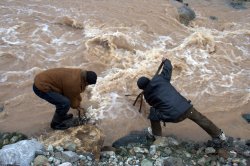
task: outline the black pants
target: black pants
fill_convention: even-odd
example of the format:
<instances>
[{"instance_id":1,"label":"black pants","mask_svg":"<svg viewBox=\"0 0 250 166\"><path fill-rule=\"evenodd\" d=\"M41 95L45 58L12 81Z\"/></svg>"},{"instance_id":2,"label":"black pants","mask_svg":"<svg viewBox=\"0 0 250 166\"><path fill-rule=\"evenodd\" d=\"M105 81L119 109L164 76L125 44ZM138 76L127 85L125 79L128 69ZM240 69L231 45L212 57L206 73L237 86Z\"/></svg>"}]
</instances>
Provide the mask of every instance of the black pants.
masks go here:
<instances>
[{"instance_id":1,"label":"black pants","mask_svg":"<svg viewBox=\"0 0 250 166\"><path fill-rule=\"evenodd\" d=\"M221 131L215 124L206 117L199 112L193 107L192 107L179 118L175 121L173 122L176 123L181 122L187 118L191 120L197 124L203 129L213 138L217 137L220 135ZM150 120L151 124L152 131L154 135L162 136L162 130L161 126L160 121Z\"/></svg>"},{"instance_id":2,"label":"black pants","mask_svg":"<svg viewBox=\"0 0 250 166\"><path fill-rule=\"evenodd\" d=\"M60 94L61 93L53 92L49 92L45 93L41 91L34 85L33 86L33 90L36 95L54 105L55 105L56 108L56 112L59 116L63 116L62 117L66 115L70 108L70 100L66 97Z\"/></svg>"}]
</instances>

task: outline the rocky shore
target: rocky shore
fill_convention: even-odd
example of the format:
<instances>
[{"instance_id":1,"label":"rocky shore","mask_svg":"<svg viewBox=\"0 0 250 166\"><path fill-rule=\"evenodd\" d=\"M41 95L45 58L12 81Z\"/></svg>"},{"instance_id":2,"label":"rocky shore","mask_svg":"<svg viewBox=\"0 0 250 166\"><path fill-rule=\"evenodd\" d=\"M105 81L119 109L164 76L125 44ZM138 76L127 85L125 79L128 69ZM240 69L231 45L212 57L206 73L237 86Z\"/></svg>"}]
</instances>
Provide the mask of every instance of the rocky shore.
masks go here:
<instances>
[{"instance_id":1,"label":"rocky shore","mask_svg":"<svg viewBox=\"0 0 250 166\"><path fill-rule=\"evenodd\" d=\"M0 133L0 139L2 146L0 150L0 165L26 165L41 166L81 166L85 165L90 166L128 166L132 165L136 166L183 166L187 165L212 166L248 166L250 163L250 141L237 138L228 137L227 142L217 144L216 141L201 142L183 141L179 140L173 136L165 137L150 138L145 134L141 133L131 134L115 142L112 147L103 147L100 153L100 157L96 159L94 154L86 151L79 152L75 143L69 142L61 146L45 145L34 139L30 139L19 133Z\"/></svg>"}]
</instances>

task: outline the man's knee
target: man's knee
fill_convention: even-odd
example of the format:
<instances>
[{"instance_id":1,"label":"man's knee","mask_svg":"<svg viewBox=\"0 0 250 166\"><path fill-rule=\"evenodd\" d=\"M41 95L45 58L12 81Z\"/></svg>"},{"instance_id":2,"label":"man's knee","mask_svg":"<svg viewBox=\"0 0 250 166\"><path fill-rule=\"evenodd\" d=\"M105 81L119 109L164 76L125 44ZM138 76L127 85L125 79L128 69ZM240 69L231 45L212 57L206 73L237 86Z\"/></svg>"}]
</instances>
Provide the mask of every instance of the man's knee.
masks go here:
<instances>
[{"instance_id":1,"label":"man's knee","mask_svg":"<svg viewBox=\"0 0 250 166\"><path fill-rule=\"evenodd\" d=\"M65 109L70 109L70 100L66 98L65 98L63 106Z\"/></svg>"}]
</instances>

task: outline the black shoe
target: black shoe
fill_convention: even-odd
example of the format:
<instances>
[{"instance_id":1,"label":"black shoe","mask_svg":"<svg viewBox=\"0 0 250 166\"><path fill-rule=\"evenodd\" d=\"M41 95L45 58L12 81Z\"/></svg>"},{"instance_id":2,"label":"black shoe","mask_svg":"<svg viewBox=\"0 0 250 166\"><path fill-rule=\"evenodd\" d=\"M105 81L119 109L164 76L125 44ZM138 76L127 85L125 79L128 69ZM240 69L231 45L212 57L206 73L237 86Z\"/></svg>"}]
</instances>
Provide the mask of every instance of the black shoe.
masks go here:
<instances>
[{"instance_id":1,"label":"black shoe","mask_svg":"<svg viewBox=\"0 0 250 166\"><path fill-rule=\"evenodd\" d=\"M63 123L59 124L54 122L51 122L51 128L55 130L65 130L69 128L69 126L68 126Z\"/></svg>"},{"instance_id":2,"label":"black shoe","mask_svg":"<svg viewBox=\"0 0 250 166\"><path fill-rule=\"evenodd\" d=\"M70 114L67 114L64 116L62 118L63 121L68 120L73 118L73 114L69 113Z\"/></svg>"},{"instance_id":3,"label":"black shoe","mask_svg":"<svg viewBox=\"0 0 250 166\"><path fill-rule=\"evenodd\" d=\"M152 142L156 140L155 136L152 134L152 130L151 127L147 127L149 128L144 129L145 135L146 133L147 140L152 141Z\"/></svg>"},{"instance_id":4,"label":"black shoe","mask_svg":"<svg viewBox=\"0 0 250 166\"><path fill-rule=\"evenodd\" d=\"M69 126L62 122L66 121L65 120L65 119L69 119L71 117L72 119L73 115L71 114L67 114L69 115L63 116L63 117L58 114L57 115L56 111L53 117L52 121L50 125L52 129L57 130L65 130L69 128Z\"/></svg>"}]
</instances>

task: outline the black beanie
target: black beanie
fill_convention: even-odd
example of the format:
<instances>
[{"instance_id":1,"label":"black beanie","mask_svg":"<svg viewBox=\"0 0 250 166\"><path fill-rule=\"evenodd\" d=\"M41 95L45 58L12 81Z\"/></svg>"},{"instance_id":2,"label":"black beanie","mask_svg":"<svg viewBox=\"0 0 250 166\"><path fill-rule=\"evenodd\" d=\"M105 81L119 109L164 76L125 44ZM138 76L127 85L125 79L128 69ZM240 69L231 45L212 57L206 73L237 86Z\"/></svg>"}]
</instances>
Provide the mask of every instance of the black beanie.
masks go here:
<instances>
[{"instance_id":1,"label":"black beanie","mask_svg":"<svg viewBox=\"0 0 250 166\"><path fill-rule=\"evenodd\" d=\"M86 76L86 80L88 83L89 84L95 84L97 79L97 76L95 72L91 71L87 71Z\"/></svg>"},{"instance_id":2,"label":"black beanie","mask_svg":"<svg viewBox=\"0 0 250 166\"><path fill-rule=\"evenodd\" d=\"M144 77L140 77L137 82L138 87L143 90L144 90L150 81L149 78L142 76Z\"/></svg>"}]
</instances>

